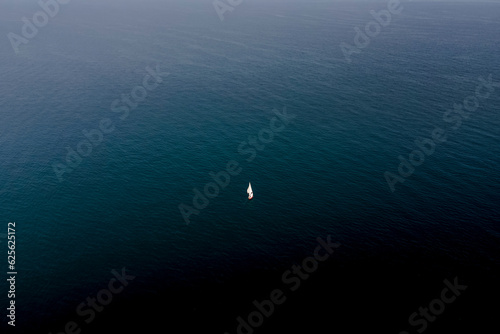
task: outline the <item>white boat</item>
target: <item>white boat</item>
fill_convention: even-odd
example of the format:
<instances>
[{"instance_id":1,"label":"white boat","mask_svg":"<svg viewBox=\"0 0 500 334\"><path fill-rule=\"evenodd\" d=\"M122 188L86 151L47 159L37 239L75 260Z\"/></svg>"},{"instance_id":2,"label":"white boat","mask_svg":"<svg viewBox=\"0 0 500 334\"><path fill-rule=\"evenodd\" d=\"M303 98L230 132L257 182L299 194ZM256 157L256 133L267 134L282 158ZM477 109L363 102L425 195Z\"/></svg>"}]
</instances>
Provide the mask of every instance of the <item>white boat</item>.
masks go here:
<instances>
[{"instance_id":1,"label":"white boat","mask_svg":"<svg viewBox=\"0 0 500 334\"><path fill-rule=\"evenodd\" d=\"M248 196L248 198L250 201L253 197L253 191L250 183L249 181L249 185L247 190Z\"/></svg>"}]
</instances>

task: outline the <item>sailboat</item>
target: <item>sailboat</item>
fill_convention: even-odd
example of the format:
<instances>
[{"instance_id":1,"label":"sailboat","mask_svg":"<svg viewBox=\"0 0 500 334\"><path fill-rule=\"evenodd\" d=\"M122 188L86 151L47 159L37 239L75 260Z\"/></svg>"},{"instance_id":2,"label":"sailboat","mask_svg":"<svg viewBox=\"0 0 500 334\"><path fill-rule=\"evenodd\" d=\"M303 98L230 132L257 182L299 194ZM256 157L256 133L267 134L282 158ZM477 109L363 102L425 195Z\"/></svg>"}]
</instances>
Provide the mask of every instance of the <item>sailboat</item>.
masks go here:
<instances>
[{"instance_id":1,"label":"sailboat","mask_svg":"<svg viewBox=\"0 0 500 334\"><path fill-rule=\"evenodd\" d=\"M249 185L247 189L248 197L249 201L250 200L253 198L253 191L250 183L249 181Z\"/></svg>"}]
</instances>

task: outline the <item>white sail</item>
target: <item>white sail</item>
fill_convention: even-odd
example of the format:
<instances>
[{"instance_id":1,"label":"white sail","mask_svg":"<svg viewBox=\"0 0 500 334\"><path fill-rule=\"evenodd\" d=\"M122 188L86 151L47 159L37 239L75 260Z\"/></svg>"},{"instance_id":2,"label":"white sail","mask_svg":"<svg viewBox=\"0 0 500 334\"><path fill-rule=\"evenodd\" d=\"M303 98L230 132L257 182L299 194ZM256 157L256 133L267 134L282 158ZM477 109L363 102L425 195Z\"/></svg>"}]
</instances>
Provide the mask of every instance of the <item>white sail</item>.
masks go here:
<instances>
[{"instance_id":1,"label":"white sail","mask_svg":"<svg viewBox=\"0 0 500 334\"><path fill-rule=\"evenodd\" d=\"M251 183L249 183L249 185L247 189L248 197L249 199L253 198L253 191L251 185Z\"/></svg>"}]
</instances>

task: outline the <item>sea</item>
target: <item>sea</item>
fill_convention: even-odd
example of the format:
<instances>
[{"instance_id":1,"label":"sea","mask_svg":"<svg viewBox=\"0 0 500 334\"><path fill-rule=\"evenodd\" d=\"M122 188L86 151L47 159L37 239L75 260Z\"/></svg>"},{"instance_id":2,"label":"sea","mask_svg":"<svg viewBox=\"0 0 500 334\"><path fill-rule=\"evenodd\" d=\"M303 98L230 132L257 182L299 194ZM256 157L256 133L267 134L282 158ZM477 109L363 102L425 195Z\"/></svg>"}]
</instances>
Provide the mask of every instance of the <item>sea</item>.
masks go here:
<instances>
[{"instance_id":1,"label":"sea","mask_svg":"<svg viewBox=\"0 0 500 334\"><path fill-rule=\"evenodd\" d=\"M49 1L5 0L0 3L0 220L2 333L84 333L137 332L246 334L275 333L498 333L500 289L500 116L500 2L241 0ZM246 189L251 182L255 198L248 200ZM14 268L9 268L8 252L14 250ZM14 322L9 307L15 301Z\"/></svg>"}]
</instances>

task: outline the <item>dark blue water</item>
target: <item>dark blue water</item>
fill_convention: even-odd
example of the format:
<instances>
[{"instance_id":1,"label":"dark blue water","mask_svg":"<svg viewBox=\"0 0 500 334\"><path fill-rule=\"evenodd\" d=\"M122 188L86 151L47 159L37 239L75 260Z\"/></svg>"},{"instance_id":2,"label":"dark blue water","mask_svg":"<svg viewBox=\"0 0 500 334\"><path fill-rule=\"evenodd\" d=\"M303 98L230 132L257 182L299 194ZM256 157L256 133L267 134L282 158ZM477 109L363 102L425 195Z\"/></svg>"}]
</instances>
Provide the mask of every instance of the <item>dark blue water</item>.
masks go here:
<instances>
[{"instance_id":1,"label":"dark blue water","mask_svg":"<svg viewBox=\"0 0 500 334\"><path fill-rule=\"evenodd\" d=\"M344 42L354 46L355 28L374 20L369 11L387 8L386 2L244 2L220 20L211 2L72 2L60 7L60 12L15 54L7 36L1 40L0 63L0 177L2 225L16 221L17 315L15 329L2 322L10 333L60 333L68 321L75 321L84 333L98 333L140 325L144 333L158 327L165 331L236 333L237 316L246 317L254 308L251 301L267 299L274 288L285 290L287 299L254 333L274 333L287 331L357 333L369 330L416 333L407 318L441 294L446 279L466 284L468 289L425 329L426 333L482 332L497 325L500 236L499 119L500 95L500 6L496 3L403 3L403 10L347 63L339 45ZM281 278L284 272L313 254L318 239L330 236L342 245L293 293ZM136 278L88 324L75 312L78 305L108 286L113 271L124 268ZM186 224L178 207L182 203L193 207L194 191L213 181L209 173L223 171L231 160L242 170ZM423 163L391 191L384 173L398 174L399 156L409 159L418 139L431 138L435 127L446 132L446 142L437 143ZM58 178L53 164L66 164L67 149L76 150L86 131L98 129L103 119L112 128L78 165ZM1 3L0 32L21 34L22 16L30 17L40 9L35 1ZM128 114L112 111L111 104L143 83L148 67L163 72L161 82L135 107L128 107ZM252 155L239 152L240 144L268 131L272 118L285 111L294 118ZM467 118L446 112L474 93L481 81L491 75L493 84ZM255 198L247 201L247 182L252 182ZM7 306L7 285L2 285L2 310Z\"/></svg>"}]
</instances>

